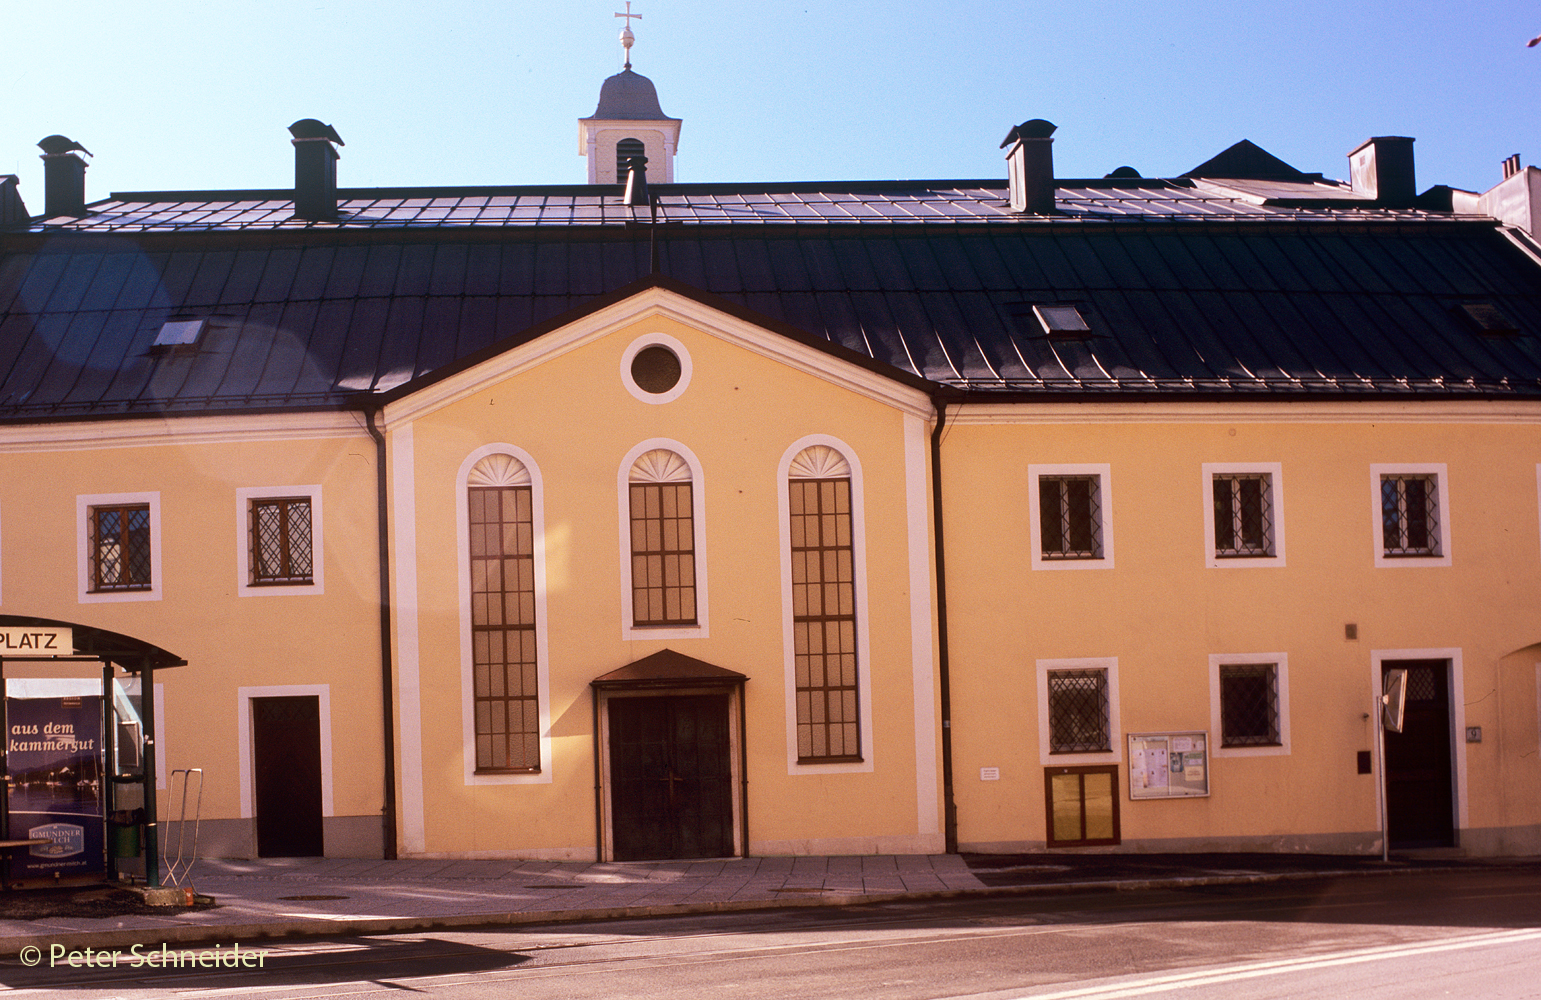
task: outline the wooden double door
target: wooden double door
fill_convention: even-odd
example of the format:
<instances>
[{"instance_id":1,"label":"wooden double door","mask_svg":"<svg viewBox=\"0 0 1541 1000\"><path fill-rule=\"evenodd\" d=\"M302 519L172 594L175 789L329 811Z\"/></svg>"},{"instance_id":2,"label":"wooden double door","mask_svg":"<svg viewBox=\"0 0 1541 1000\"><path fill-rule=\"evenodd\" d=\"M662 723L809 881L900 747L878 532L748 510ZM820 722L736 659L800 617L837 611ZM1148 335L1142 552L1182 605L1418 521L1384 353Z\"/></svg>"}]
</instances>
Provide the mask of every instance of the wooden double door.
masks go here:
<instances>
[{"instance_id":1,"label":"wooden double door","mask_svg":"<svg viewBox=\"0 0 1541 1000\"><path fill-rule=\"evenodd\" d=\"M732 786L730 696L706 695L614 697L608 699L609 789L613 856L617 861L723 857L734 855L734 816Z\"/></svg>"}]
</instances>

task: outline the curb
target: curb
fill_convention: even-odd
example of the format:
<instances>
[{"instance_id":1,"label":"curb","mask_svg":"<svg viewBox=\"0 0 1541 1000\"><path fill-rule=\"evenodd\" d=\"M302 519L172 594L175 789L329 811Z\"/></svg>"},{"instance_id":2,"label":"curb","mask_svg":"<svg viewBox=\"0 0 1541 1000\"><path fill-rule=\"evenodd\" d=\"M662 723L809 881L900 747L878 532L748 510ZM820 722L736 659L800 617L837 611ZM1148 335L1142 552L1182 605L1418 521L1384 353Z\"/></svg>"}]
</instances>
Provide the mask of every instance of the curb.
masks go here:
<instances>
[{"instance_id":1,"label":"curb","mask_svg":"<svg viewBox=\"0 0 1541 1000\"><path fill-rule=\"evenodd\" d=\"M135 945L189 945L305 938L363 936L437 929L498 928L789 909L841 908L866 904L1141 891L1227 885L1249 885L1318 879L1430 873L1464 870L1460 865L1376 870L1360 869L1041 883L1024 885L857 894L834 892L814 897L709 901L545 911L516 911L424 917L361 918L333 920L321 917L248 923L175 925L166 927L56 933L0 938L0 952L11 954L27 947L123 948Z\"/></svg>"}]
</instances>

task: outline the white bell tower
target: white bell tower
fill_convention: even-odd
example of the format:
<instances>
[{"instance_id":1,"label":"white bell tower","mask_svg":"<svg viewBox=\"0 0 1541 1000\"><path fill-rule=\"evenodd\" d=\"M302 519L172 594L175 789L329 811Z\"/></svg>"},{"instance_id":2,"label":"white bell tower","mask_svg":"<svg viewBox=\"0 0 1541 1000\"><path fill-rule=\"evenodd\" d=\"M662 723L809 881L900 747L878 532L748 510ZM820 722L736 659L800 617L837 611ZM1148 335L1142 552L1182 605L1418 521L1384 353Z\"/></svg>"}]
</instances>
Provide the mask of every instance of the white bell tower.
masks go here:
<instances>
[{"instance_id":1,"label":"white bell tower","mask_svg":"<svg viewBox=\"0 0 1541 1000\"><path fill-rule=\"evenodd\" d=\"M587 158L587 181L591 184L625 184L625 176L618 167L627 157L639 153L646 156L650 183L673 183L674 163L682 120L668 117L662 112L652 80L631 71L630 50L636 40L629 26L629 20L643 16L630 12L631 0L626 0L627 12L614 15L627 20L619 36L625 55L623 71L604 80L598 106L592 116L579 119L579 154Z\"/></svg>"}]
</instances>

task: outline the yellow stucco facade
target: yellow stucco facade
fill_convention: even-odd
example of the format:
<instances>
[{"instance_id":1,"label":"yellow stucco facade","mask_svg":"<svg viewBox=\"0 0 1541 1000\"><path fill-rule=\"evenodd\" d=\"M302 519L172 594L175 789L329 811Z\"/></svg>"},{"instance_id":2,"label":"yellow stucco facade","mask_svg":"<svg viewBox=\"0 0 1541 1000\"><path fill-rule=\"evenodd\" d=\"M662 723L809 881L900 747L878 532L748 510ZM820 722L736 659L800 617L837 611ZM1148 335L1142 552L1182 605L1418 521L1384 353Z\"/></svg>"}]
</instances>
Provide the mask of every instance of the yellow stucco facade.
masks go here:
<instances>
[{"instance_id":1,"label":"yellow stucco facade","mask_svg":"<svg viewBox=\"0 0 1541 1000\"><path fill-rule=\"evenodd\" d=\"M933 400L919 389L663 288L649 288L395 396L380 411L389 551L391 727L382 718L377 448L363 413L10 426L2 436L9 484L0 493L0 608L136 635L186 658L188 666L161 672L162 769L203 768L205 854L258 854L252 713L256 698L315 697L320 714L325 853L376 857L385 847L386 745L394 745L395 839L404 857L615 858L619 806L607 697L685 698L705 690L685 677L606 694L590 682L669 650L741 678L728 691L733 854L934 852L945 849L946 732L961 850L1041 850L1050 845L1046 781L1065 766L1112 766L1120 813L1111 849L1379 851L1381 758L1374 715L1382 669L1406 661L1439 663L1449 696L1449 819L1460 845L1475 853L1534 852L1541 844L1537 716L1541 631L1540 410L1522 403L970 404L950 406L940 442L948 629L938 628L932 465ZM847 759L817 764L799 758L787 501L792 462L815 446L843 460L851 492L860 746ZM512 458L532 496L534 635L540 724L537 767L478 767L467 506L472 474L489 455ZM634 461L656 449L679 455L694 496L698 620L652 627L632 621L627 486ZM261 591L243 573L251 497L305 496L314 507L319 572L314 585ZM84 581L84 512L126 499L151 506L157 552L150 592L94 595ZM1176 800L1132 797L1128 734L1199 733L1207 740L1207 795ZM1382 483L1407 473L1437 485L1438 550L1397 560L1384 553ZM1214 479L1238 475L1268 484L1270 552L1232 560L1217 555ZM1107 692L1104 747L1056 747L1048 685L1063 672L1101 676ZM1067 478L1094 484L1099 537L1094 558L1050 559L1043 489ZM1235 664L1269 669L1275 733L1229 746L1221 677ZM641 390L628 367L641 349L660 343L682 362L675 391ZM13 664L6 676L91 676L86 668ZM174 820L175 803L163 786L160 813Z\"/></svg>"}]
</instances>

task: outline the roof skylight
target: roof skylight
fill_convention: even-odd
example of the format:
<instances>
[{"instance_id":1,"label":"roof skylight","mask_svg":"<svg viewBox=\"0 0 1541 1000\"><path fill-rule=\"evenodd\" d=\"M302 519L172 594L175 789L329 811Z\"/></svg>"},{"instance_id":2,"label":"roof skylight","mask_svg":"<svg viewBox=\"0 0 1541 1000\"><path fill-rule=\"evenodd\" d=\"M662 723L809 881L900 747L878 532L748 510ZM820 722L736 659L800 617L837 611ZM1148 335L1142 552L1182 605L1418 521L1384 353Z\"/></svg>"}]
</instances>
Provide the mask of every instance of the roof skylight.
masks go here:
<instances>
[{"instance_id":1,"label":"roof skylight","mask_svg":"<svg viewBox=\"0 0 1541 1000\"><path fill-rule=\"evenodd\" d=\"M206 327L206 319L194 319L192 320L169 320L163 323L153 342L154 347L167 348L196 345Z\"/></svg>"},{"instance_id":2,"label":"roof skylight","mask_svg":"<svg viewBox=\"0 0 1541 1000\"><path fill-rule=\"evenodd\" d=\"M1517 327L1493 302L1481 301L1459 303L1453 311L1475 327L1478 332L1489 334L1509 334L1519 332Z\"/></svg>"},{"instance_id":3,"label":"roof skylight","mask_svg":"<svg viewBox=\"0 0 1541 1000\"><path fill-rule=\"evenodd\" d=\"M1033 305L1033 311L1047 335L1075 337L1082 336L1090 333L1090 328L1076 305Z\"/></svg>"}]
</instances>

